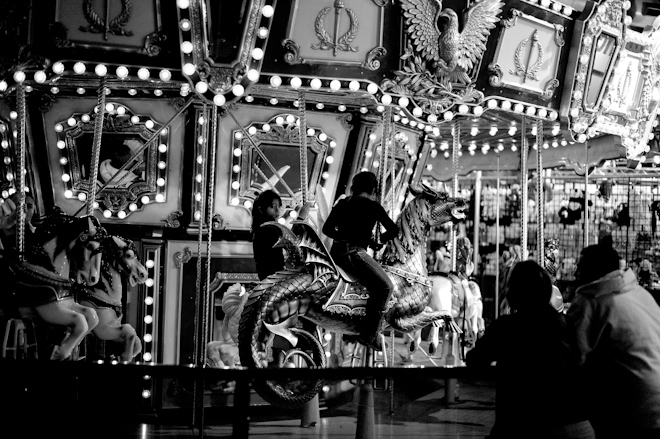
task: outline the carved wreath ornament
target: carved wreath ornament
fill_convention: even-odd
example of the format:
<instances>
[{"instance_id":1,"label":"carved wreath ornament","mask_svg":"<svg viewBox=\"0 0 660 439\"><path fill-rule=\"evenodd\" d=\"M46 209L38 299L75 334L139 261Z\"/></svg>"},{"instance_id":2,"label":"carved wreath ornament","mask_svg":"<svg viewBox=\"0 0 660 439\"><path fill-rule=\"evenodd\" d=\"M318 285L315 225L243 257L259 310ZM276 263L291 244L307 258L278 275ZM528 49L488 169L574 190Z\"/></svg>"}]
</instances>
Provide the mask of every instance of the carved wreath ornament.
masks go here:
<instances>
[{"instance_id":1,"label":"carved wreath ornament","mask_svg":"<svg viewBox=\"0 0 660 439\"><path fill-rule=\"evenodd\" d=\"M325 29L324 21L326 16L333 7L326 7L321 10L317 16L315 22L315 31L317 36L321 41L317 44L312 44L311 48L317 50L333 50L333 55L336 56L338 50L346 51L357 52L359 48L349 45L356 38L358 31L358 20L357 16L353 10L344 7L340 2L336 8L341 9L345 9L348 15L350 22L349 30L343 35L339 37L336 31L333 39ZM336 14L336 20L339 20L340 15ZM338 23L335 23L335 29L338 29Z\"/></svg>"},{"instance_id":2,"label":"carved wreath ornament","mask_svg":"<svg viewBox=\"0 0 660 439\"><path fill-rule=\"evenodd\" d=\"M523 39L519 44L516 50L514 59L516 70L510 70L510 73L517 76L522 77L522 83L526 82L527 79L531 79L537 82L538 79L536 74L544 62L544 55L542 47L538 39L538 30L534 30L532 37L532 51L535 46L537 50L537 56L536 60L533 64L531 52L526 66L523 65L523 52L530 38Z\"/></svg>"},{"instance_id":3,"label":"carved wreath ornament","mask_svg":"<svg viewBox=\"0 0 660 439\"><path fill-rule=\"evenodd\" d=\"M84 32L99 33L104 33L104 37L107 41L107 33L109 32L115 35L132 36L134 32L123 29L123 27L130 20L131 14L131 0L121 0L121 4L122 8L120 13L110 21L110 17L106 17L105 21L98 15L94 9L93 0L85 0L83 6L84 15L90 26L80 26L80 30Z\"/></svg>"}]
</instances>

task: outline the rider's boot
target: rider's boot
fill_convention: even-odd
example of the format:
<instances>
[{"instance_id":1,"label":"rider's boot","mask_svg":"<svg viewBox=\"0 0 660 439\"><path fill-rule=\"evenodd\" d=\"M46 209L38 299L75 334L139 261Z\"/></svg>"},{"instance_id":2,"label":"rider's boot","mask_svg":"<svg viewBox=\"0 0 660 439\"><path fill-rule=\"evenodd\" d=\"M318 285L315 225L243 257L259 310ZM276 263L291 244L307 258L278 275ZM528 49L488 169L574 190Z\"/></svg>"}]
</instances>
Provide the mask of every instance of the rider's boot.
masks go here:
<instances>
[{"instance_id":1,"label":"rider's boot","mask_svg":"<svg viewBox=\"0 0 660 439\"><path fill-rule=\"evenodd\" d=\"M381 311L368 309L362 325L362 329L358 338L358 342L371 348L376 351L382 351L383 347L381 341L380 333L382 313Z\"/></svg>"}]
</instances>

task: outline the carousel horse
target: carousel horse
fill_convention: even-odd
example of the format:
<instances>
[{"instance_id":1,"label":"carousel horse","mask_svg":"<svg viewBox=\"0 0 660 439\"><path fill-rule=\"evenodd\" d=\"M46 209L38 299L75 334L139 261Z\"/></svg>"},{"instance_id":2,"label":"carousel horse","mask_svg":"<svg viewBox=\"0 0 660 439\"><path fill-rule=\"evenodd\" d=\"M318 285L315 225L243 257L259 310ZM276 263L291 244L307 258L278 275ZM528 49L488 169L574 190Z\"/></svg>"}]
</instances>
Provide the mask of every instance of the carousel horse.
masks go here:
<instances>
[{"instance_id":1,"label":"carousel horse","mask_svg":"<svg viewBox=\"0 0 660 439\"><path fill-rule=\"evenodd\" d=\"M12 263L10 267L16 286L15 299L22 317L30 318L37 317L50 325L67 327L69 331L62 342L54 348L50 359L57 360L67 359L89 331L95 328L98 323L98 315L94 309L75 302L73 283L77 283L91 286L96 284L100 277L101 256L100 243L108 234L94 216L76 217L65 214L61 209L56 208L55 212L42 223L35 234L31 244L26 250L24 260Z\"/></svg>"},{"instance_id":2,"label":"carousel horse","mask_svg":"<svg viewBox=\"0 0 660 439\"><path fill-rule=\"evenodd\" d=\"M285 354L282 365L290 367L296 363L285 361L294 355L310 367L326 367L326 355L316 335L295 327L298 317L303 317L328 331L344 334L358 335L360 322L365 314L368 291L334 264L327 249L312 227L304 221L295 221L290 229L275 222L265 223L265 227L280 227L283 237L278 245L285 246L289 256L297 265L275 273L259 283L251 292L242 312L239 331L239 353L242 366L250 368L265 368L271 361L269 347L274 333L283 337L295 348ZM380 260L395 287L382 320L385 325L402 332L408 332L442 319L452 321L448 312L430 310L431 284L427 277L425 258L427 235L431 227L451 221L457 222L465 218L466 201L425 187L421 190L411 190L414 197L403 209L397 221L400 235L386 243ZM322 384L322 380L309 380L298 383L261 380L253 385L261 396L272 404L291 408L302 406L317 394Z\"/></svg>"},{"instance_id":3,"label":"carousel horse","mask_svg":"<svg viewBox=\"0 0 660 439\"><path fill-rule=\"evenodd\" d=\"M94 309L98 316L99 322L92 332L99 340L109 340L123 342L123 348L121 360L126 362L130 361L141 352L141 342L134 329L130 324L121 324L123 287L125 281L132 287L138 284L143 284L147 281L148 275L146 268L142 265L137 256L137 249L132 241L118 236L109 236L102 240L100 248L102 253L101 274L100 282L93 287L81 286L77 288L77 300L80 304Z\"/></svg>"},{"instance_id":4,"label":"carousel horse","mask_svg":"<svg viewBox=\"0 0 660 439\"><path fill-rule=\"evenodd\" d=\"M468 279L474 270L474 264L472 259L473 249L470 240L465 237L458 237L457 242L457 268L456 272L443 273L439 272L434 273L429 276L433 283L431 300L429 306L433 311L445 311L449 310L454 321L443 329L449 333L449 337L453 340L453 334L463 334L470 337L469 342L473 344L484 331L483 308L481 291L477 283ZM409 346L409 354L405 361L412 361L413 356L421 342L421 330L416 330L407 335L412 340ZM437 350L439 343L439 327L432 323L430 333L429 354L434 354ZM443 356L452 355L452 347L449 345L449 349L444 351Z\"/></svg>"}]
</instances>

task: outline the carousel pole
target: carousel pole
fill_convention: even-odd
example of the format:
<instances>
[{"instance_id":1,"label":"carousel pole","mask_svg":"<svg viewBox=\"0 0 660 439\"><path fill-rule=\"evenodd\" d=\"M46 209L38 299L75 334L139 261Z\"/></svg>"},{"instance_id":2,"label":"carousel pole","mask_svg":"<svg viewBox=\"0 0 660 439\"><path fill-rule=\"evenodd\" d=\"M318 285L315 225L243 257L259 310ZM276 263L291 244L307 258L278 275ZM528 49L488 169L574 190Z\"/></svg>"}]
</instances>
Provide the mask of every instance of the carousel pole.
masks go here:
<instances>
[{"instance_id":1,"label":"carousel pole","mask_svg":"<svg viewBox=\"0 0 660 439\"><path fill-rule=\"evenodd\" d=\"M454 121L452 128L453 145L452 148L452 183L453 197L458 197L458 192L459 191L458 180L459 151L461 147L460 140L460 121ZM455 272L457 269L457 247L456 249L457 233L456 226L451 226L450 238L451 244L451 271Z\"/></svg>"},{"instance_id":2,"label":"carousel pole","mask_svg":"<svg viewBox=\"0 0 660 439\"><path fill-rule=\"evenodd\" d=\"M500 251L500 187L501 183L500 170L500 154L497 154L497 163L496 186L496 220L495 224L496 228L496 249L495 292L495 319L497 319L499 314L499 291Z\"/></svg>"},{"instance_id":3,"label":"carousel pole","mask_svg":"<svg viewBox=\"0 0 660 439\"><path fill-rule=\"evenodd\" d=\"M300 171L302 197L301 206L303 209L309 201L308 186L307 138L307 131L306 108L305 91L299 88L298 95L298 99L299 119L300 123L299 127ZM301 427L315 427L320 421L319 397L317 393L313 398L302 407L301 414Z\"/></svg>"},{"instance_id":4,"label":"carousel pole","mask_svg":"<svg viewBox=\"0 0 660 439\"><path fill-rule=\"evenodd\" d=\"M476 171L474 195L475 194L473 221L473 248L477 250L473 252L473 263L476 271L479 260L479 250L480 242L479 238L480 222L480 212L482 188L482 171Z\"/></svg>"},{"instance_id":5,"label":"carousel pole","mask_svg":"<svg viewBox=\"0 0 660 439\"><path fill-rule=\"evenodd\" d=\"M585 179L584 202L584 210L585 214L584 229L584 247L587 247L589 244L589 218L588 201L587 197L588 193L589 172L588 149L588 143L589 142L585 141Z\"/></svg>"},{"instance_id":6,"label":"carousel pole","mask_svg":"<svg viewBox=\"0 0 660 439\"><path fill-rule=\"evenodd\" d=\"M544 196L543 173L542 155L543 135L543 121L539 118L536 122L537 132L536 136L537 150L536 158L537 160L537 179L536 183L537 195L536 199L537 207L537 260L540 266L544 267Z\"/></svg>"},{"instance_id":7,"label":"carousel pole","mask_svg":"<svg viewBox=\"0 0 660 439\"><path fill-rule=\"evenodd\" d=\"M18 191L19 195L17 207L18 211L16 241L19 261L24 261L26 205L25 183L26 173L26 112L25 87L22 82L17 84L17 90L18 130L19 161L18 180Z\"/></svg>"},{"instance_id":8,"label":"carousel pole","mask_svg":"<svg viewBox=\"0 0 660 439\"><path fill-rule=\"evenodd\" d=\"M527 244L528 240L527 207L528 187L527 189L528 179L527 171L528 165L528 144L526 136L526 117L522 115L521 128L520 164L521 173L520 178L521 189L520 212L520 225L522 260L526 260L528 256Z\"/></svg>"},{"instance_id":9,"label":"carousel pole","mask_svg":"<svg viewBox=\"0 0 660 439\"><path fill-rule=\"evenodd\" d=\"M193 365L198 368L204 366L204 357L205 347L201 345L202 341L202 334L207 330L200 325L204 318L204 314L209 311L204 308L203 297L202 272L202 261L203 255L202 251L203 235L203 215L198 224L198 243L196 269L195 311L193 325L194 329L193 336ZM199 428L200 434L203 430L203 415L204 409L203 405L204 389L204 385L203 380L195 379L193 386L193 395L192 418L193 426ZM204 120L203 131L202 157L206 157L206 162L208 163L209 152L208 143L208 129L209 121L207 104L204 102L203 111L203 116ZM203 212L210 206L205 206L206 202L204 195L204 185L201 186L202 197L200 211ZM208 260L211 254L207 254Z\"/></svg>"},{"instance_id":10,"label":"carousel pole","mask_svg":"<svg viewBox=\"0 0 660 439\"><path fill-rule=\"evenodd\" d=\"M96 205L97 189L98 183L97 183L102 135L105 111L106 85L107 78L104 76L101 78L97 94L97 111L94 128L94 135L90 168L90 182L89 193L87 199L87 215L93 215ZM121 172L117 171L116 176Z\"/></svg>"}]
</instances>

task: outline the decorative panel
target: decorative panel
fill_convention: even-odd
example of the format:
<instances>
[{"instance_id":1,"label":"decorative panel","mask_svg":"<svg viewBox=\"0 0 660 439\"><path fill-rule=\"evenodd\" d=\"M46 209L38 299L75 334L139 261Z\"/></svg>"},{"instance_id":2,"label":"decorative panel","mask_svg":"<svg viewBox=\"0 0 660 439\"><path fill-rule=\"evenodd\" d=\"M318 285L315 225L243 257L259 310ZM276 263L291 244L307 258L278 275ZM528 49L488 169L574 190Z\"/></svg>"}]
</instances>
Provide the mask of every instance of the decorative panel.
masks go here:
<instances>
[{"instance_id":1,"label":"decorative panel","mask_svg":"<svg viewBox=\"0 0 660 439\"><path fill-rule=\"evenodd\" d=\"M110 172L99 172L97 183L97 200L102 220L121 223L162 225L170 213L181 210L181 180L183 147L183 115L176 118L168 128L162 125L176 114L176 109L164 101L140 100L108 100L105 107L108 112L104 122L100 153L100 169ZM96 100L82 98L57 101L43 117L54 202L68 213L73 214L85 208L91 173L89 168L94 126ZM124 179L123 171L107 183L104 179L121 167L112 166L112 161L127 159L124 171L131 176ZM120 157L114 153L127 147L132 155ZM141 149L139 156L132 156Z\"/></svg>"},{"instance_id":2,"label":"decorative panel","mask_svg":"<svg viewBox=\"0 0 660 439\"><path fill-rule=\"evenodd\" d=\"M378 58L388 53L383 46L384 9L388 2L381 0L342 0L308 1L296 0L292 8L286 38L282 43L286 50L285 61L290 64L308 63L313 64L326 64L356 66L371 70L377 70L380 66Z\"/></svg>"},{"instance_id":3,"label":"decorative panel","mask_svg":"<svg viewBox=\"0 0 660 439\"><path fill-rule=\"evenodd\" d=\"M558 71L561 49L564 45L564 27L559 24L545 21L524 13L516 9L510 9L510 18L501 20L503 30L500 36L493 61L488 68L493 74L490 78L490 84L497 87L506 87L539 95L544 99L550 99L559 84Z\"/></svg>"}]
</instances>

